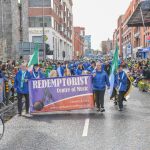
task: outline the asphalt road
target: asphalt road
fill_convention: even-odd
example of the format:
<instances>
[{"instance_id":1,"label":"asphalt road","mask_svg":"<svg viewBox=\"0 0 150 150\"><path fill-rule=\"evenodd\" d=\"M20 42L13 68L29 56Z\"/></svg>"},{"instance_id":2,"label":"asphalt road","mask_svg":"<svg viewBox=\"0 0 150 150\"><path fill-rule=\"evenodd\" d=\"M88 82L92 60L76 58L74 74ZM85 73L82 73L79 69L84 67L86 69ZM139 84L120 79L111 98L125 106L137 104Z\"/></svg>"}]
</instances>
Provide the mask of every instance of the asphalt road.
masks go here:
<instances>
[{"instance_id":1,"label":"asphalt road","mask_svg":"<svg viewBox=\"0 0 150 150\"><path fill-rule=\"evenodd\" d=\"M59 113L54 113L49 115L29 117L25 116L20 117L16 116L5 124L5 134L3 138L0 142L0 150L64 150L150 150L150 95L146 93L139 92L138 89L133 89L128 102L125 102L125 107L123 112L119 112L117 107L114 106L112 101L108 101L107 95L105 99L106 113L98 113L94 110L84 110L67 112Z\"/></svg>"}]
</instances>

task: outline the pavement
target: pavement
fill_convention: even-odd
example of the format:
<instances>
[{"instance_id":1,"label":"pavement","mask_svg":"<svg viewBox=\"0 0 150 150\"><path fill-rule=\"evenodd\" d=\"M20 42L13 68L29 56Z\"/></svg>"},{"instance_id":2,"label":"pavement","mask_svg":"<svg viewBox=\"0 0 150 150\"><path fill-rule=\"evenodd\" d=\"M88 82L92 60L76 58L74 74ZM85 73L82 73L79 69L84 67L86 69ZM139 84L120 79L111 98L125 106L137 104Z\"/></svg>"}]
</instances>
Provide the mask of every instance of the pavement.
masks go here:
<instances>
[{"instance_id":1,"label":"pavement","mask_svg":"<svg viewBox=\"0 0 150 150\"><path fill-rule=\"evenodd\" d=\"M83 110L63 112L56 113L52 113L48 115L30 116L25 116L19 117L17 115L5 124L5 133L3 138L0 142L0 150L64 150L150 150L150 94L140 92L134 87L128 100L128 102L125 102L124 112L119 112L117 107L113 105L113 102L108 99L108 96L105 97L105 105L106 113L97 113L96 110Z\"/></svg>"}]
</instances>

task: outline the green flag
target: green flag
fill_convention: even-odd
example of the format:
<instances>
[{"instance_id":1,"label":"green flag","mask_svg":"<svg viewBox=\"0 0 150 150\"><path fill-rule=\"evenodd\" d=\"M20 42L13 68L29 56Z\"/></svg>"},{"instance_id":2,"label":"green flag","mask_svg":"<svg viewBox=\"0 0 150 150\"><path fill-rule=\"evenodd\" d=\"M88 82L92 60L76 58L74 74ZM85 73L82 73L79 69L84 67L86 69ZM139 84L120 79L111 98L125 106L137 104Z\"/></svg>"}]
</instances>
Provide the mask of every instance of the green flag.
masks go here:
<instances>
[{"instance_id":1,"label":"green flag","mask_svg":"<svg viewBox=\"0 0 150 150\"><path fill-rule=\"evenodd\" d=\"M116 49L114 54L112 63L111 72L112 73L116 72L118 68L118 54L119 48L117 44L116 45Z\"/></svg>"},{"instance_id":2,"label":"green flag","mask_svg":"<svg viewBox=\"0 0 150 150\"><path fill-rule=\"evenodd\" d=\"M111 69L111 73L109 78L110 84L110 89L109 94L110 92L110 98L112 95L114 86L115 78L115 74L113 73L117 72L118 66L118 51L119 49L117 44L116 43L116 48L113 58Z\"/></svg>"},{"instance_id":3,"label":"green flag","mask_svg":"<svg viewBox=\"0 0 150 150\"><path fill-rule=\"evenodd\" d=\"M39 62L39 46L37 42L35 45L35 46L33 55L32 55L28 64L28 68L29 67L32 65L38 64Z\"/></svg>"}]
</instances>

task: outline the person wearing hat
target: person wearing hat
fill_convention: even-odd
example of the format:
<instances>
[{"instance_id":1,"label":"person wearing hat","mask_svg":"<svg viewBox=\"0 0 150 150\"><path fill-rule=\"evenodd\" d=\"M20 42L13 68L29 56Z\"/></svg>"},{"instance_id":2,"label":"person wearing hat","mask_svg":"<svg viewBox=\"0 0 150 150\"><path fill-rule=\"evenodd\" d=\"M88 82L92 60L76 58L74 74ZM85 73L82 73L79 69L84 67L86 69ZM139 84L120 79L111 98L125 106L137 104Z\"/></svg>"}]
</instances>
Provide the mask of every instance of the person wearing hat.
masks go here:
<instances>
[{"instance_id":1,"label":"person wearing hat","mask_svg":"<svg viewBox=\"0 0 150 150\"><path fill-rule=\"evenodd\" d=\"M107 74L102 68L102 64L99 62L96 63L96 68L93 72L93 81L92 79L93 84L93 88L94 96L96 103L97 107L97 111L105 112L103 111L105 111L104 106L104 97L106 88L106 84L108 88L110 88L110 84L109 79Z\"/></svg>"},{"instance_id":2,"label":"person wearing hat","mask_svg":"<svg viewBox=\"0 0 150 150\"><path fill-rule=\"evenodd\" d=\"M125 72L124 73L122 65L120 65L118 71L118 85L119 83L118 88L119 93L118 98L119 111L122 111L123 110L123 106L124 96L126 92L127 88L127 76Z\"/></svg>"},{"instance_id":3,"label":"person wearing hat","mask_svg":"<svg viewBox=\"0 0 150 150\"><path fill-rule=\"evenodd\" d=\"M21 68L17 73L15 77L14 86L16 93L17 91L18 103L18 112L21 117L22 111L22 99L24 95L25 98L25 103L26 113L30 112L29 111L29 93L28 84L28 80L31 79L31 75L28 71L26 65L27 64L23 64L22 63Z\"/></svg>"}]
</instances>

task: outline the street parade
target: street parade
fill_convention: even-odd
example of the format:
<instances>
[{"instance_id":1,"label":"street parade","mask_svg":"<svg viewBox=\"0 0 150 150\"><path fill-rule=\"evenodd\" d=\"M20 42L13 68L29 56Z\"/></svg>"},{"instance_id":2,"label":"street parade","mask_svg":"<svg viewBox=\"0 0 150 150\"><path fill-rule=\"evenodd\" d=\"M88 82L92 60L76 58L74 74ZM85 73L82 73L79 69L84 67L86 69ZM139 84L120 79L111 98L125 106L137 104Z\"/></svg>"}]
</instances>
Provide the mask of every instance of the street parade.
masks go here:
<instances>
[{"instance_id":1,"label":"street parade","mask_svg":"<svg viewBox=\"0 0 150 150\"><path fill-rule=\"evenodd\" d=\"M44 89L52 87L67 87L61 90L57 89L58 93L64 94L70 92L69 86L82 86L87 84L88 76L91 76L92 88L94 98L93 102L98 111L105 112L104 105L104 97L106 89L110 89L110 78L113 64L113 60L104 60L102 63L102 60L91 61L83 61L77 60L79 61L63 62L49 62L51 61L42 62L38 64L34 64L32 70L30 70L27 63L22 58L17 62L8 60L6 64L1 62L0 78L4 80L5 94L5 98L1 106L2 107L8 104L10 100L13 102L16 96L18 100L18 114L21 115L22 113L22 99L25 95L26 113L29 113L29 92L28 81L34 79L39 79L37 80L33 80L33 89L44 88ZM149 92L150 88L150 83L148 82L150 78L150 59L145 60L135 61L128 60L127 62L118 59L117 62L118 69L114 70L114 81L112 90L110 95L110 99L114 100L114 104L117 105L118 103L118 108L121 112L123 109L123 101L127 101L125 97L131 92L131 87L132 85L137 87L144 92ZM78 90L84 91L88 87L78 88ZM146 86L142 88L142 84L146 84ZM73 77L75 78L68 78ZM62 80L59 79L62 78Z\"/></svg>"}]
</instances>

